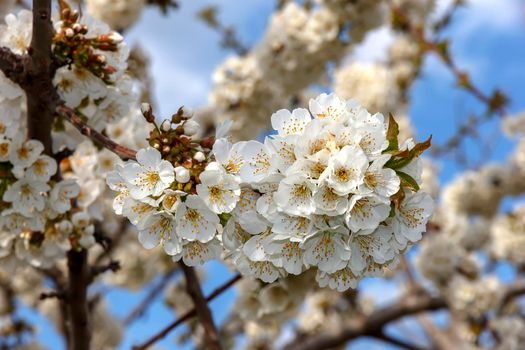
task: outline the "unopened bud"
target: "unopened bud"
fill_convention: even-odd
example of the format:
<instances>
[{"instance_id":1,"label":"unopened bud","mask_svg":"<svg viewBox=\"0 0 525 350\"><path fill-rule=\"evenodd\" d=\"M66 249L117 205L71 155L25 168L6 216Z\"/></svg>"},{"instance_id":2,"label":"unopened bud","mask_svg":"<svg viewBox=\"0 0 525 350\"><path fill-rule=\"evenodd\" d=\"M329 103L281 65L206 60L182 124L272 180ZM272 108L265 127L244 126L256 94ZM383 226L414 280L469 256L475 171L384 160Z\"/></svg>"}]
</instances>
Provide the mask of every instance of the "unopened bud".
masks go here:
<instances>
[{"instance_id":1,"label":"unopened bud","mask_svg":"<svg viewBox=\"0 0 525 350\"><path fill-rule=\"evenodd\" d=\"M73 24L72 29L76 32L80 32L82 29L82 25L78 23L74 23L76 24Z\"/></svg>"},{"instance_id":2,"label":"unopened bud","mask_svg":"<svg viewBox=\"0 0 525 350\"><path fill-rule=\"evenodd\" d=\"M186 119L189 119L193 117L194 113L193 109L184 107L186 108L183 108L183 112L182 116Z\"/></svg>"},{"instance_id":3,"label":"unopened bud","mask_svg":"<svg viewBox=\"0 0 525 350\"><path fill-rule=\"evenodd\" d=\"M171 122L167 119L163 121L161 125L161 130L165 132L168 132L171 128ZM165 143L166 143L170 140L166 139L161 140Z\"/></svg>"},{"instance_id":4,"label":"unopened bud","mask_svg":"<svg viewBox=\"0 0 525 350\"><path fill-rule=\"evenodd\" d=\"M150 104L148 103L142 103L141 106L141 111L143 115L147 122L151 123L154 121L154 117L152 112L152 108Z\"/></svg>"},{"instance_id":5,"label":"unopened bud","mask_svg":"<svg viewBox=\"0 0 525 350\"><path fill-rule=\"evenodd\" d=\"M69 28L66 28L65 31L65 36L69 38L73 37L75 33L74 33L73 29Z\"/></svg>"},{"instance_id":6,"label":"unopened bud","mask_svg":"<svg viewBox=\"0 0 525 350\"><path fill-rule=\"evenodd\" d=\"M184 132L186 135L191 136L195 135L198 131L200 127L198 123L196 121L192 120L188 120L183 123Z\"/></svg>"},{"instance_id":7,"label":"unopened bud","mask_svg":"<svg viewBox=\"0 0 525 350\"><path fill-rule=\"evenodd\" d=\"M195 153L195 154L193 158L198 162L203 162L206 158L204 154L205 153L198 151L200 152Z\"/></svg>"},{"instance_id":8,"label":"unopened bud","mask_svg":"<svg viewBox=\"0 0 525 350\"><path fill-rule=\"evenodd\" d=\"M116 32L112 32L108 37L113 43L118 44L122 42L123 40L123 36Z\"/></svg>"},{"instance_id":9,"label":"unopened bud","mask_svg":"<svg viewBox=\"0 0 525 350\"><path fill-rule=\"evenodd\" d=\"M101 63L105 63L106 61L106 57L103 55L97 55L96 58L97 62Z\"/></svg>"},{"instance_id":10,"label":"unopened bud","mask_svg":"<svg viewBox=\"0 0 525 350\"><path fill-rule=\"evenodd\" d=\"M162 152L165 153L169 153L170 151L170 146L168 145L164 145L162 149Z\"/></svg>"},{"instance_id":11,"label":"unopened bud","mask_svg":"<svg viewBox=\"0 0 525 350\"><path fill-rule=\"evenodd\" d=\"M175 178L177 182L182 183L187 183L190 179L190 174L189 170L182 166L177 166L175 169Z\"/></svg>"}]
</instances>

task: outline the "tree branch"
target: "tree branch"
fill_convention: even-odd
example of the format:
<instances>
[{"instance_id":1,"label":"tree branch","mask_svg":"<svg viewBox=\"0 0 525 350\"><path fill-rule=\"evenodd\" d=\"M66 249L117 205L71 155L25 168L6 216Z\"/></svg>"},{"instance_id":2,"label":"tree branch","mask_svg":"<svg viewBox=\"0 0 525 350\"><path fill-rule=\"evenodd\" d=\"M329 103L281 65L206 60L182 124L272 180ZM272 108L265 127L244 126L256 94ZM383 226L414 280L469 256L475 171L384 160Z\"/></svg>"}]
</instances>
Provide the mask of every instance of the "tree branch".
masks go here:
<instances>
[{"instance_id":1,"label":"tree branch","mask_svg":"<svg viewBox=\"0 0 525 350\"><path fill-rule=\"evenodd\" d=\"M72 350L90 350L91 326L89 320L89 314L87 296L87 290L90 280L90 272L88 266L87 256L88 254L86 250L77 251L75 250L70 250L67 255L68 261L69 283L69 291L67 300L69 305L69 319L71 323L71 332Z\"/></svg>"},{"instance_id":2,"label":"tree branch","mask_svg":"<svg viewBox=\"0 0 525 350\"><path fill-rule=\"evenodd\" d=\"M133 150L118 144L102 134L98 132L82 121L81 117L76 114L74 110L68 107L63 103L56 108L56 113L67 120L82 134L86 136L98 144L106 148L116 154L123 159L135 159L136 151Z\"/></svg>"},{"instance_id":3,"label":"tree branch","mask_svg":"<svg viewBox=\"0 0 525 350\"><path fill-rule=\"evenodd\" d=\"M150 347L160 340L167 336L170 332L185 322L196 316L196 309L195 307L190 310L182 315L170 324L161 330L160 332L153 336L145 342L139 345L133 347L132 350L144 350ZM242 278L241 274L237 274L228 281L219 287L214 290L206 299L207 302L210 302L227 290Z\"/></svg>"},{"instance_id":4,"label":"tree branch","mask_svg":"<svg viewBox=\"0 0 525 350\"><path fill-rule=\"evenodd\" d=\"M166 272L158 283L154 285L143 299L126 317L123 322L124 326L128 326L134 322L137 319L142 316L151 304L156 298L165 288L170 281L173 276L178 270L176 269L171 269L170 271Z\"/></svg>"},{"instance_id":5,"label":"tree branch","mask_svg":"<svg viewBox=\"0 0 525 350\"><path fill-rule=\"evenodd\" d=\"M26 56L18 55L12 52L9 48L5 47L0 47L0 69L4 74L7 78L20 85L27 79L25 70L28 63L28 57Z\"/></svg>"},{"instance_id":6,"label":"tree branch","mask_svg":"<svg viewBox=\"0 0 525 350\"><path fill-rule=\"evenodd\" d=\"M22 85L27 95L28 138L40 140L44 146L44 150L46 154L51 155L52 151L52 142L51 131L54 115L54 107L59 100L59 97L53 85L52 80L54 75L54 71L52 67L52 41L53 29L51 21L51 0L33 0L33 19L32 38L30 47L28 51L30 58L27 70L28 78L25 84Z\"/></svg>"},{"instance_id":7,"label":"tree branch","mask_svg":"<svg viewBox=\"0 0 525 350\"><path fill-rule=\"evenodd\" d=\"M420 293L407 296L395 303L375 311L368 316L356 319L345 327L328 334L316 335L297 340L284 346L284 350L318 350L322 349L335 348L351 340L364 336L370 336L374 337L382 333L385 326L389 323L405 317L424 312L439 310L447 306L446 301L442 298ZM503 300L508 301L511 299L525 294L525 280L519 280L507 286Z\"/></svg>"},{"instance_id":8,"label":"tree branch","mask_svg":"<svg viewBox=\"0 0 525 350\"><path fill-rule=\"evenodd\" d=\"M193 267L187 266L183 262L179 262L186 279L186 288L188 293L193 301L197 315L204 328L204 337L209 349L214 350L221 350L222 348L220 344L218 334L211 312L203 295L198 278Z\"/></svg>"},{"instance_id":9,"label":"tree branch","mask_svg":"<svg viewBox=\"0 0 525 350\"><path fill-rule=\"evenodd\" d=\"M418 346L393 337L384 333L385 332L382 332L378 334L373 336L375 338L396 346L396 347L403 348L409 350L423 350L423 348Z\"/></svg>"}]
</instances>

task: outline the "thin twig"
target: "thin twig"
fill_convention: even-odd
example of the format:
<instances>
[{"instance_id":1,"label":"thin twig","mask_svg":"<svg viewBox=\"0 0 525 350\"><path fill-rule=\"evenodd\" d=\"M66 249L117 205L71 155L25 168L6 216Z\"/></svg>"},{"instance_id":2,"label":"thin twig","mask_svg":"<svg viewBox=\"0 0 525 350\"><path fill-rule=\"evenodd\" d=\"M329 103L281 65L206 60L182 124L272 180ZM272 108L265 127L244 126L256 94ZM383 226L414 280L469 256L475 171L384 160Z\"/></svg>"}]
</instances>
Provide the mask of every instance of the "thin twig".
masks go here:
<instances>
[{"instance_id":1,"label":"thin twig","mask_svg":"<svg viewBox=\"0 0 525 350\"><path fill-rule=\"evenodd\" d=\"M143 343L139 345L133 347L132 350L144 350L150 347L160 340L167 336L168 334L180 325L184 323L192 318L196 316L196 311L195 307L182 315L170 324L164 328L156 334ZM210 302L227 290L240 280L243 277L239 274L237 274L228 281L219 287L214 290L206 299L207 302Z\"/></svg>"},{"instance_id":2,"label":"thin twig","mask_svg":"<svg viewBox=\"0 0 525 350\"><path fill-rule=\"evenodd\" d=\"M166 287L173 277L178 270L176 269L171 269L162 276L161 280L156 283L150 290L143 299L124 319L123 324L127 327L143 315L152 303L157 297Z\"/></svg>"},{"instance_id":3,"label":"thin twig","mask_svg":"<svg viewBox=\"0 0 525 350\"><path fill-rule=\"evenodd\" d=\"M63 103L56 108L56 112L61 116L68 120L77 130L98 144L106 148L116 154L123 159L135 159L136 151L133 150L118 144L102 134L98 132L82 121L81 117L76 114L74 110L68 107Z\"/></svg>"}]
</instances>

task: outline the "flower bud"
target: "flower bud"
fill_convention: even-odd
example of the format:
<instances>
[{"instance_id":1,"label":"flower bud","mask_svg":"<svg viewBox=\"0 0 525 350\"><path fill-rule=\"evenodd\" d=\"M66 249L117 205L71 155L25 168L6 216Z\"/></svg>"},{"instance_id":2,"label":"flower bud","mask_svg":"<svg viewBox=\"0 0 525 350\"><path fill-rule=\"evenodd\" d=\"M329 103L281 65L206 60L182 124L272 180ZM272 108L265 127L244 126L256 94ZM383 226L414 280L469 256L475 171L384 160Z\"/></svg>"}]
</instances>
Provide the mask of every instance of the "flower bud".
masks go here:
<instances>
[{"instance_id":1,"label":"flower bud","mask_svg":"<svg viewBox=\"0 0 525 350\"><path fill-rule=\"evenodd\" d=\"M183 123L184 132L186 135L191 136L195 135L198 131L200 127L198 123L196 121L192 120L188 120Z\"/></svg>"},{"instance_id":2,"label":"flower bud","mask_svg":"<svg viewBox=\"0 0 525 350\"><path fill-rule=\"evenodd\" d=\"M183 110L183 115L182 113L183 118L187 119L192 118L194 113L193 109L190 108L186 108L186 106Z\"/></svg>"},{"instance_id":3,"label":"flower bud","mask_svg":"<svg viewBox=\"0 0 525 350\"><path fill-rule=\"evenodd\" d=\"M123 36L116 32L112 32L108 37L114 44L118 44L122 42L123 40Z\"/></svg>"},{"instance_id":4,"label":"flower bud","mask_svg":"<svg viewBox=\"0 0 525 350\"><path fill-rule=\"evenodd\" d=\"M56 224L56 229L62 234L68 235L69 234L73 231L73 224L68 220L62 220Z\"/></svg>"},{"instance_id":5,"label":"flower bud","mask_svg":"<svg viewBox=\"0 0 525 350\"><path fill-rule=\"evenodd\" d=\"M161 125L161 130L165 132L168 132L171 128L171 122L167 119L163 121ZM163 142L165 142L164 139ZM168 141L167 139L166 141Z\"/></svg>"},{"instance_id":6,"label":"flower bud","mask_svg":"<svg viewBox=\"0 0 525 350\"><path fill-rule=\"evenodd\" d=\"M66 28L65 32L65 36L69 38L73 37L75 33L74 33L73 29L69 28Z\"/></svg>"},{"instance_id":7,"label":"flower bud","mask_svg":"<svg viewBox=\"0 0 525 350\"><path fill-rule=\"evenodd\" d=\"M190 174L189 170L184 167L180 166L179 166L175 168L175 178L177 182L182 183L187 183L190 179Z\"/></svg>"},{"instance_id":8,"label":"flower bud","mask_svg":"<svg viewBox=\"0 0 525 350\"><path fill-rule=\"evenodd\" d=\"M141 111L147 122L151 123L154 121L154 117L152 112L152 108L150 104L145 102L141 104Z\"/></svg>"},{"instance_id":9,"label":"flower bud","mask_svg":"<svg viewBox=\"0 0 525 350\"><path fill-rule=\"evenodd\" d=\"M204 154L204 153L199 151L199 152L196 153L193 158L198 162L203 162L206 158Z\"/></svg>"}]
</instances>

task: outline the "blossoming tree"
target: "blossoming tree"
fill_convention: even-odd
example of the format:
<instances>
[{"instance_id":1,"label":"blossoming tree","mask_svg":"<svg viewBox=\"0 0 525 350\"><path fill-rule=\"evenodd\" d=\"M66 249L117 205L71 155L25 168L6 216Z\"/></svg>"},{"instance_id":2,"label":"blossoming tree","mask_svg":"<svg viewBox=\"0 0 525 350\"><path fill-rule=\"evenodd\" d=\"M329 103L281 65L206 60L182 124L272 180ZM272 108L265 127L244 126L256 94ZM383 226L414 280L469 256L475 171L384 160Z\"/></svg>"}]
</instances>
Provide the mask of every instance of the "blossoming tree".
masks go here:
<instances>
[{"instance_id":1,"label":"blossoming tree","mask_svg":"<svg viewBox=\"0 0 525 350\"><path fill-rule=\"evenodd\" d=\"M147 4L166 11L176 10L177 4L169 0L95 1L80 2L34 0L31 6L21 1L4 1L5 22L0 27L0 347L8 349L40 349L32 324L19 316L21 303L46 316L62 336L65 349L117 349L125 329L147 312L156 296L165 294L165 305L176 313L174 321L134 344L134 350L151 348L178 326L188 325L184 340L191 336L196 347L211 349L312 349L339 348L356 338L367 337L402 348L521 349L525 344L525 322L517 298L525 292L525 279L503 284L492 271L498 261L508 260L522 269L525 220L522 206L505 215L498 211L500 200L525 192L525 166L523 138L507 162L465 172L440 193L435 166L427 155L432 136L416 142L408 115L408 90L418 77L424 56L436 54L457 79L460 86L487 107L486 116L500 115L509 134L524 136L524 117L507 118L507 99L500 90L487 96L452 59L447 42L437 39L463 1L455 1L439 19L431 16L433 0L320 0L312 2L279 1L262 40L252 49L245 48L235 36L235 32L218 21L214 8L203 8L199 17L223 36L223 46L239 53L217 68L208 106L193 111L182 106L167 118L155 113L145 53L128 47L123 36ZM396 38L388 53L389 64L341 63L372 29L385 25L390 26ZM104 290L118 287L132 290L147 289L146 297L122 320L109 313ZM368 276L402 281L398 299L387 305L374 305L362 283ZM209 295L205 296L200 285L207 278L202 265L211 260L221 261L233 272ZM209 303L237 283L235 305L220 325ZM391 327L404 317L411 317L429 340L419 345L410 334L392 335ZM453 150L473 131L468 123L445 145L432 146L436 156ZM444 309L450 316L445 325L438 325L431 312ZM328 73L333 91L313 92Z\"/></svg>"}]
</instances>

